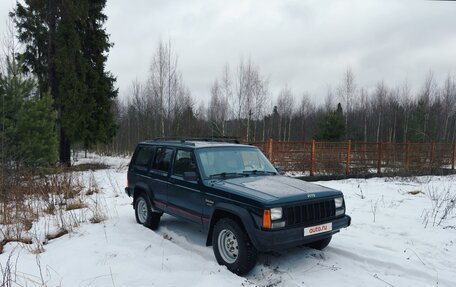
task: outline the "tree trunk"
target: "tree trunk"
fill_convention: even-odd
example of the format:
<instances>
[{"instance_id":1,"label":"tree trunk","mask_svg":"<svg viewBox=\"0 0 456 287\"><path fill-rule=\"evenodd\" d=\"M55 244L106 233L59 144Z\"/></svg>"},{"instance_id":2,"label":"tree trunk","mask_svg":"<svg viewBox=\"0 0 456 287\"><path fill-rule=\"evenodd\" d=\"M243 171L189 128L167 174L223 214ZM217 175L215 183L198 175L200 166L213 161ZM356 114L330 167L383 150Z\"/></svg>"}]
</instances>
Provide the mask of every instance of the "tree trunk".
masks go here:
<instances>
[{"instance_id":1,"label":"tree trunk","mask_svg":"<svg viewBox=\"0 0 456 287\"><path fill-rule=\"evenodd\" d=\"M456 116L455 119L453 129L452 141L454 142L456 139Z\"/></svg>"},{"instance_id":2,"label":"tree trunk","mask_svg":"<svg viewBox=\"0 0 456 287\"><path fill-rule=\"evenodd\" d=\"M393 130L392 141L395 142L396 140L396 128L397 116L395 111L394 115L394 119Z\"/></svg>"},{"instance_id":3,"label":"tree trunk","mask_svg":"<svg viewBox=\"0 0 456 287\"><path fill-rule=\"evenodd\" d=\"M290 141L291 135L291 131L292 117L290 117L288 131L288 141Z\"/></svg>"},{"instance_id":4,"label":"tree trunk","mask_svg":"<svg viewBox=\"0 0 456 287\"><path fill-rule=\"evenodd\" d=\"M405 115L405 117L406 117L404 125L404 132L403 130L404 134L403 136L404 140L404 144L405 143L407 142L408 126L409 116L407 112Z\"/></svg>"},{"instance_id":5,"label":"tree trunk","mask_svg":"<svg viewBox=\"0 0 456 287\"><path fill-rule=\"evenodd\" d=\"M347 102L345 114L345 131L346 129L345 135L345 139L348 140L349 136L348 118L348 100Z\"/></svg>"},{"instance_id":6,"label":"tree trunk","mask_svg":"<svg viewBox=\"0 0 456 287\"><path fill-rule=\"evenodd\" d=\"M71 148L70 141L66 136L63 129L64 128L60 128L59 152L60 165L61 164L62 166L67 167L71 166Z\"/></svg>"},{"instance_id":7,"label":"tree trunk","mask_svg":"<svg viewBox=\"0 0 456 287\"><path fill-rule=\"evenodd\" d=\"M423 142L427 141L426 140L426 135L427 131L428 121L429 116L426 114L424 118L424 122L423 135Z\"/></svg>"},{"instance_id":8,"label":"tree trunk","mask_svg":"<svg viewBox=\"0 0 456 287\"><path fill-rule=\"evenodd\" d=\"M447 138L448 128L449 117L448 114L445 118L444 128L443 137L444 142Z\"/></svg>"},{"instance_id":9,"label":"tree trunk","mask_svg":"<svg viewBox=\"0 0 456 287\"><path fill-rule=\"evenodd\" d=\"M380 142L380 135L381 119L381 115L380 113L378 118L377 133L377 142Z\"/></svg>"},{"instance_id":10,"label":"tree trunk","mask_svg":"<svg viewBox=\"0 0 456 287\"><path fill-rule=\"evenodd\" d=\"M278 140L281 140L282 138L281 127L282 129L282 117L280 114L278 124Z\"/></svg>"},{"instance_id":11,"label":"tree trunk","mask_svg":"<svg viewBox=\"0 0 456 287\"><path fill-rule=\"evenodd\" d=\"M49 28L48 35L48 49L47 53L48 67L48 73L49 87L54 103L59 102L58 84L56 76L55 55L56 51L55 46L55 42L57 10L56 4L54 0L49 0L48 5L48 19L47 19ZM63 107L59 104L60 106L55 107L57 111L56 126L56 131L59 138L59 161L62 166L70 166L71 164L70 144L68 139L65 136L63 128L61 124L61 119L62 111Z\"/></svg>"},{"instance_id":12,"label":"tree trunk","mask_svg":"<svg viewBox=\"0 0 456 287\"><path fill-rule=\"evenodd\" d=\"M249 110L248 113L247 124L247 126L246 137L248 143L250 139L250 128L251 114L251 110Z\"/></svg>"},{"instance_id":13,"label":"tree trunk","mask_svg":"<svg viewBox=\"0 0 456 287\"><path fill-rule=\"evenodd\" d=\"M263 117L263 123L262 138L263 143L265 140L265 117Z\"/></svg>"},{"instance_id":14,"label":"tree trunk","mask_svg":"<svg viewBox=\"0 0 456 287\"><path fill-rule=\"evenodd\" d=\"M257 120L254 120L254 125L253 138L254 143L256 140L257 126Z\"/></svg>"}]
</instances>

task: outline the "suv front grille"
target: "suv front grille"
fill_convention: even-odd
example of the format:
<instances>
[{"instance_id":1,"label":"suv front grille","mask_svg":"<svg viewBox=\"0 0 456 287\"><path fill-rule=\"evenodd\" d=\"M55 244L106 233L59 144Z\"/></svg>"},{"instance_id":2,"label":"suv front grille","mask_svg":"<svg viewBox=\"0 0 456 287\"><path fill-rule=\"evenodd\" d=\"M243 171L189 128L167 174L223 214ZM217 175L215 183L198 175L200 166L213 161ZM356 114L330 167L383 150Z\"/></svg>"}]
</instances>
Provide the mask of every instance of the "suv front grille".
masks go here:
<instances>
[{"instance_id":1,"label":"suv front grille","mask_svg":"<svg viewBox=\"0 0 456 287\"><path fill-rule=\"evenodd\" d=\"M304 224L312 223L316 222L323 221L330 218L335 216L335 206L334 199L327 200L318 202L295 206L285 207L285 213L288 227Z\"/></svg>"}]
</instances>

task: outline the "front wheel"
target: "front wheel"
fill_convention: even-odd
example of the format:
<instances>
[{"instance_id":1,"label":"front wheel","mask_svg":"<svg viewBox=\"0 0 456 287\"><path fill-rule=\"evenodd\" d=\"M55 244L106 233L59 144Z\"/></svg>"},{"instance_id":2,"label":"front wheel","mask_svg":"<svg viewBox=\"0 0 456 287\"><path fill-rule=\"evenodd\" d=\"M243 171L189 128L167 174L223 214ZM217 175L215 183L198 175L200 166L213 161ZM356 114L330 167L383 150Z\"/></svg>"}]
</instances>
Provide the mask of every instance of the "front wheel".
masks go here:
<instances>
[{"instance_id":1,"label":"front wheel","mask_svg":"<svg viewBox=\"0 0 456 287\"><path fill-rule=\"evenodd\" d=\"M321 250L322 250L328 246L332 238L332 236L329 236L329 237L313 242L306 244L306 246L314 249Z\"/></svg>"},{"instance_id":2,"label":"front wheel","mask_svg":"<svg viewBox=\"0 0 456 287\"><path fill-rule=\"evenodd\" d=\"M156 212L152 212L152 207L149 199L147 195L143 194L139 194L136 198L135 203L135 215L137 223L141 224L153 230L157 229L161 218L161 214Z\"/></svg>"},{"instance_id":3,"label":"front wheel","mask_svg":"<svg viewBox=\"0 0 456 287\"><path fill-rule=\"evenodd\" d=\"M239 225L233 220L228 218L224 218L215 223L212 239L214 253L218 263L227 267L231 271L239 275L247 273L256 265L257 257L257 251L251 242L248 236Z\"/></svg>"}]
</instances>

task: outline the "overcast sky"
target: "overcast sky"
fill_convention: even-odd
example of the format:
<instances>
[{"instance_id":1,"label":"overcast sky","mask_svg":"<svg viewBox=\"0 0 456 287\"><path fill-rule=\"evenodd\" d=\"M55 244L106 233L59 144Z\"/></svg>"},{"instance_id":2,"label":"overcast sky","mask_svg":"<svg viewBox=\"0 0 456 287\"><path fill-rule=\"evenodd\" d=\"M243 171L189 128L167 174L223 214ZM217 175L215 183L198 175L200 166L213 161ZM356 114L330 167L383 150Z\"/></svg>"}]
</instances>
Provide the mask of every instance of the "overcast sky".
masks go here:
<instances>
[{"instance_id":1,"label":"overcast sky","mask_svg":"<svg viewBox=\"0 0 456 287\"><path fill-rule=\"evenodd\" d=\"M451 1L395 0L364 0L304 1L267 0L249 1L233 0L225 1L203 0L196 1L180 0L108 0L106 11L108 18L107 27L114 45L109 56L108 67L117 78L117 82L121 95L125 95L134 79L144 80L147 76L152 56L160 40L172 40L179 59L179 65L186 83L197 100L208 101L210 87L215 78L220 75L223 66L227 61L233 69L241 58L251 58L260 68L261 73L269 78L271 91L274 97L283 86L288 85L297 97L306 91L318 102L323 102L328 85L337 86L346 68L350 66L354 73L357 86L371 88L379 81L383 80L390 85L400 84L406 79L416 90L420 87L427 73L432 70L437 80L442 80L448 73L456 75L456 2ZM15 1L1 0L0 9L5 18Z\"/></svg>"}]
</instances>

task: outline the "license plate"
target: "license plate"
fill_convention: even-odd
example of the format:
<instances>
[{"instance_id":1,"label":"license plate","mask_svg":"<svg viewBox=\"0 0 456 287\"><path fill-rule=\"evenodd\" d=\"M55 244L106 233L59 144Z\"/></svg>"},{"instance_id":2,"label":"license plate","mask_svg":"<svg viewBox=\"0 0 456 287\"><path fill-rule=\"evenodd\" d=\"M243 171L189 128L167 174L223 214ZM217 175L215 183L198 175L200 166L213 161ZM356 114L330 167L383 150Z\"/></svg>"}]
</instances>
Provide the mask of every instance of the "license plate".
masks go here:
<instances>
[{"instance_id":1,"label":"license plate","mask_svg":"<svg viewBox=\"0 0 456 287\"><path fill-rule=\"evenodd\" d=\"M327 232L332 230L332 222L324 224L315 226L304 228L304 236L309 236L321 233Z\"/></svg>"}]
</instances>

